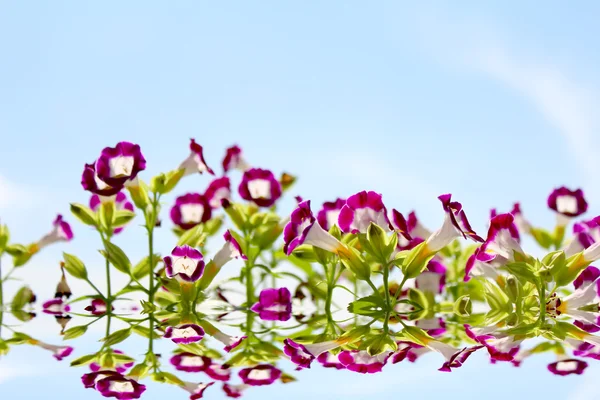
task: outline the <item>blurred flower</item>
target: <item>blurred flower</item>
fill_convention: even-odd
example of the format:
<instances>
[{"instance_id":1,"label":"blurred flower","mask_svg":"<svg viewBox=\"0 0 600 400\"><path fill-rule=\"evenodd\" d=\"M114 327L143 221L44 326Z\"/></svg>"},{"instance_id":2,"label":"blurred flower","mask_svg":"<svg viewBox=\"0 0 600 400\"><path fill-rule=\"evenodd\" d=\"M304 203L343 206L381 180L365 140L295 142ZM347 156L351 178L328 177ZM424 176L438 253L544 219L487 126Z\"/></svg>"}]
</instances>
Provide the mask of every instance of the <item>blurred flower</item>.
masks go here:
<instances>
[{"instance_id":1,"label":"blurred flower","mask_svg":"<svg viewBox=\"0 0 600 400\"><path fill-rule=\"evenodd\" d=\"M274 321L288 321L291 317L292 306L291 303L291 295L288 289L284 287L285 288L273 289L266 289L262 290L259 296L259 301L251 307L251 311L258 313L260 318L263 320Z\"/></svg>"},{"instance_id":2,"label":"blurred flower","mask_svg":"<svg viewBox=\"0 0 600 400\"><path fill-rule=\"evenodd\" d=\"M119 399L135 399L140 398L143 393L146 389L145 385L140 384L136 381L120 375L111 375L97 381L94 388L104 397L113 397Z\"/></svg>"},{"instance_id":3,"label":"blurred flower","mask_svg":"<svg viewBox=\"0 0 600 400\"><path fill-rule=\"evenodd\" d=\"M271 365L264 364L249 368L245 368L239 371L239 375L245 385L246 384L252 386L258 386L269 385L279 379L282 373L280 370Z\"/></svg>"},{"instance_id":4,"label":"blurred flower","mask_svg":"<svg viewBox=\"0 0 600 400\"><path fill-rule=\"evenodd\" d=\"M203 371L211 378L218 381L228 381L231 376L231 370L222 365L217 365L219 364L212 363Z\"/></svg>"},{"instance_id":5,"label":"blurred flower","mask_svg":"<svg viewBox=\"0 0 600 400\"><path fill-rule=\"evenodd\" d=\"M247 260L247 257L243 253L239 244L235 238L231 234L229 230L227 230L224 235L225 243L223 247L214 255L213 261L219 269L221 267L231 260L236 258L240 258L243 260Z\"/></svg>"},{"instance_id":6,"label":"blurred flower","mask_svg":"<svg viewBox=\"0 0 600 400\"><path fill-rule=\"evenodd\" d=\"M198 372L205 371L212 363L211 359L205 356L201 356L191 353L187 352L183 352L175 355L170 359L170 363L179 371L192 372Z\"/></svg>"},{"instance_id":7,"label":"blurred flower","mask_svg":"<svg viewBox=\"0 0 600 400\"><path fill-rule=\"evenodd\" d=\"M230 199L231 197L230 181L228 177L224 176L224 177L215 179L210 183L205 192L204 195L208 202L210 206L214 209L220 208L223 199Z\"/></svg>"},{"instance_id":8,"label":"blurred flower","mask_svg":"<svg viewBox=\"0 0 600 400\"><path fill-rule=\"evenodd\" d=\"M358 351L359 350L349 351L345 350L338 354L338 359L348 370L364 374L369 373L369 374L374 373L381 372L383 367L384 367L392 353L390 352L385 352L375 356L371 356L367 351L362 350Z\"/></svg>"},{"instance_id":9,"label":"blurred flower","mask_svg":"<svg viewBox=\"0 0 600 400\"><path fill-rule=\"evenodd\" d=\"M65 358L69 356L73 351L73 347L67 346L60 346L48 344L37 340L36 344L40 347L53 353L53 356L56 360L61 361Z\"/></svg>"},{"instance_id":10,"label":"blurred flower","mask_svg":"<svg viewBox=\"0 0 600 400\"><path fill-rule=\"evenodd\" d=\"M317 360L323 367L328 368L334 368L339 370L344 369L346 368L343 363L339 360L337 355L334 355L329 352L324 352L326 353L321 353L317 358Z\"/></svg>"},{"instance_id":11,"label":"blurred flower","mask_svg":"<svg viewBox=\"0 0 600 400\"><path fill-rule=\"evenodd\" d=\"M189 193L177 198L175 205L171 208L170 215L173 222L181 228L185 230L190 229L201 223L208 221L211 217L211 208L206 197L203 195L196 193Z\"/></svg>"},{"instance_id":12,"label":"blurred flower","mask_svg":"<svg viewBox=\"0 0 600 400\"><path fill-rule=\"evenodd\" d=\"M64 270L64 264L61 263L61 273L62 275L60 280L58 284L57 285L55 293L55 298L64 298L62 297L69 299L72 294L71 290L66 280L66 278Z\"/></svg>"},{"instance_id":13,"label":"blurred flower","mask_svg":"<svg viewBox=\"0 0 600 400\"><path fill-rule=\"evenodd\" d=\"M309 368L314 359L321 354L337 348L342 344L338 341L329 341L310 344L299 344L288 338L284 340L284 354L288 356L292 362L302 368Z\"/></svg>"},{"instance_id":14,"label":"blurred flower","mask_svg":"<svg viewBox=\"0 0 600 400\"><path fill-rule=\"evenodd\" d=\"M241 171L245 171L249 169L249 165L245 160L242 155L242 149L236 145L234 145L226 150L226 154L222 162L223 169L225 173L233 169L237 169Z\"/></svg>"},{"instance_id":15,"label":"blurred flower","mask_svg":"<svg viewBox=\"0 0 600 400\"><path fill-rule=\"evenodd\" d=\"M244 391L250 387L250 385L242 384L236 385L232 385L225 383L223 385L223 390L225 393L227 397L234 398L238 398L242 396L243 391Z\"/></svg>"},{"instance_id":16,"label":"blurred flower","mask_svg":"<svg viewBox=\"0 0 600 400\"><path fill-rule=\"evenodd\" d=\"M102 315L106 313L107 311L107 306L104 300L100 298L97 298L92 300L91 304L89 306L85 307L85 310L89 312L93 315ZM115 308L111 306L111 312Z\"/></svg>"},{"instance_id":17,"label":"blurred flower","mask_svg":"<svg viewBox=\"0 0 600 400\"><path fill-rule=\"evenodd\" d=\"M62 241L71 241L74 235L70 225L63 218L59 213L53 223L53 229L47 234L40 239L37 243L37 250L41 249L51 244Z\"/></svg>"},{"instance_id":18,"label":"blurred flower","mask_svg":"<svg viewBox=\"0 0 600 400\"><path fill-rule=\"evenodd\" d=\"M581 375L587 367L588 363L582 360L571 358L564 356L560 356L557 361L548 365L547 368L550 372L556 375L564 376L574 374Z\"/></svg>"},{"instance_id":19,"label":"blurred flower","mask_svg":"<svg viewBox=\"0 0 600 400\"><path fill-rule=\"evenodd\" d=\"M133 204L129 201L125 193L121 191L116 194L116 197L114 198L115 206L116 210L127 210L133 212L134 210ZM113 201L113 198L103 198L96 194L91 196L89 204L90 208L94 211L98 211L103 201ZM114 229L113 234L117 234L121 232L125 228L121 226Z\"/></svg>"},{"instance_id":20,"label":"blurred flower","mask_svg":"<svg viewBox=\"0 0 600 400\"><path fill-rule=\"evenodd\" d=\"M588 205L584 197L583 191L580 189L573 191L565 187L561 187L554 190L549 196L547 202L548 206L560 215L567 218L559 218L559 224L564 225L568 222L570 218L579 216L587 211Z\"/></svg>"},{"instance_id":21,"label":"blurred flower","mask_svg":"<svg viewBox=\"0 0 600 400\"><path fill-rule=\"evenodd\" d=\"M214 384L214 382L210 382L205 384L203 383L199 383L185 382L181 387L189 393L190 393L190 400L201 399L205 390L210 386Z\"/></svg>"},{"instance_id":22,"label":"blurred flower","mask_svg":"<svg viewBox=\"0 0 600 400\"><path fill-rule=\"evenodd\" d=\"M343 206L346 204L346 199L339 198L332 202L324 202L321 209L317 214L317 219L320 225L324 230L328 231L333 226L338 224L339 215Z\"/></svg>"},{"instance_id":23,"label":"blurred flower","mask_svg":"<svg viewBox=\"0 0 600 400\"><path fill-rule=\"evenodd\" d=\"M204 330L198 325L194 324L183 324L176 327L168 326L163 337L167 339L171 339L174 343L181 344L186 344L198 342L202 340L205 334Z\"/></svg>"},{"instance_id":24,"label":"blurred flower","mask_svg":"<svg viewBox=\"0 0 600 400\"><path fill-rule=\"evenodd\" d=\"M282 189L280 184L271 171L257 168L253 168L245 171L238 190L241 197L246 200L254 202L257 205L261 207L270 207L281 197Z\"/></svg>"},{"instance_id":25,"label":"blurred flower","mask_svg":"<svg viewBox=\"0 0 600 400\"><path fill-rule=\"evenodd\" d=\"M194 139L190 139L190 148L191 154L180 164L179 169L185 169L184 176L187 176L196 173L204 174L202 173L207 172L213 176L214 174L213 170L206 164L203 153L203 147L196 143Z\"/></svg>"},{"instance_id":26,"label":"blurred flower","mask_svg":"<svg viewBox=\"0 0 600 400\"><path fill-rule=\"evenodd\" d=\"M47 314L56 315L61 315L66 313L70 311L70 307L67 303L66 305L61 298L54 298L43 303L43 312Z\"/></svg>"}]
</instances>

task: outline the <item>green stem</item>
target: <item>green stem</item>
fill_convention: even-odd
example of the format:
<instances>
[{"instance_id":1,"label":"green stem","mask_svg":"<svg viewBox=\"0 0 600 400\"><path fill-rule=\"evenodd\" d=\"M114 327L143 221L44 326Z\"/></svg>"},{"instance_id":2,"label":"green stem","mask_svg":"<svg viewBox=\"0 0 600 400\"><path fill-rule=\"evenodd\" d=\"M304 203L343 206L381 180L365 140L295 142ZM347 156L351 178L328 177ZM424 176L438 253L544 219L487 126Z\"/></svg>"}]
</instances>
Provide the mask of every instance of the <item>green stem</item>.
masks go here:
<instances>
[{"instance_id":1,"label":"green stem","mask_svg":"<svg viewBox=\"0 0 600 400\"><path fill-rule=\"evenodd\" d=\"M325 271L327 276L327 292L325 309L328 320L332 320L331 310L332 296L335 283L335 278L336 268L335 264L331 266L330 272L326 267Z\"/></svg>"},{"instance_id":2,"label":"green stem","mask_svg":"<svg viewBox=\"0 0 600 400\"><path fill-rule=\"evenodd\" d=\"M106 302L107 310L111 310L112 304L111 282L110 269L110 264L108 258L106 258L105 268L106 268L107 291Z\"/></svg>"},{"instance_id":3,"label":"green stem","mask_svg":"<svg viewBox=\"0 0 600 400\"><path fill-rule=\"evenodd\" d=\"M378 293L378 289L376 287L370 279L367 279L367 282L371 288L372 288L374 293L376 294Z\"/></svg>"},{"instance_id":4,"label":"green stem","mask_svg":"<svg viewBox=\"0 0 600 400\"><path fill-rule=\"evenodd\" d=\"M1 257L0 259L0 325L1 327L2 320L3 300L3 288L4 280L2 280L2 272Z\"/></svg>"},{"instance_id":5,"label":"green stem","mask_svg":"<svg viewBox=\"0 0 600 400\"><path fill-rule=\"evenodd\" d=\"M383 274L383 281L385 297L386 306L388 310L391 309L390 297L388 283L390 270L388 265L387 264L383 264L383 269L384 267ZM386 322L387 324L387 319Z\"/></svg>"},{"instance_id":6,"label":"green stem","mask_svg":"<svg viewBox=\"0 0 600 400\"><path fill-rule=\"evenodd\" d=\"M98 288L88 279L86 279L86 281L101 297L106 300L104 296Z\"/></svg>"},{"instance_id":7,"label":"green stem","mask_svg":"<svg viewBox=\"0 0 600 400\"><path fill-rule=\"evenodd\" d=\"M544 282L541 282L539 287L540 303L540 323L542 326L545 320L546 308L546 306L545 286Z\"/></svg>"},{"instance_id":8,"label":"green stem","mask_svg":"<svg viewBox=\"0 0 600 400\"><path fill-rule=\"evenodd\" d=\"M407 280L407 277L405 276L404 275L403 279L400 284L397 290L394 295L394 301L397 301L398 297L400 294L403 288L403 287Z\"/></svg>"},{"instance_id":9,"label":"green stem","mask_svg":"<svg viewBox=\"0 0 600 400\"><path fill-rule=\"evenodd\" d=\"M150 269L149 278L149 302L153 304L154 296L154 277L153 264L154 266L153 257L153 233L154 227L149 229L148 234L149 259L149 265Z\"/></svg>"}]
</instances>

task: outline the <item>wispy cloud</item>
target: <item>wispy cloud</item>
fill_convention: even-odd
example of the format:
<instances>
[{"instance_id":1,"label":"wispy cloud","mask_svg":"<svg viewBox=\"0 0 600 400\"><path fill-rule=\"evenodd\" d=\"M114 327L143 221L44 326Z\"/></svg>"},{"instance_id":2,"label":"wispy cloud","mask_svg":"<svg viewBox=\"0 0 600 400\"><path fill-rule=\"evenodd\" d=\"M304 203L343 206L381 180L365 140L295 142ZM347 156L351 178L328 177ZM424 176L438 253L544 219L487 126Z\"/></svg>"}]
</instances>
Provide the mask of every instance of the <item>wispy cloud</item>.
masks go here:
<instances>
[{"instance_id":1,"label":"wispy cloud","mask_svg":"<svg viewBox=\"0 0 600 400\"><path fill-rule=\"evenodd\" d=\"M527 38L513 38L505 28L494 27L494 21L480 16L463 17L441 10L422 9L412 21L408 21L420 42L421 47L435 60L451 68L478 73L505 85L530 103L533 110L537 111L554 130L563 137L573 159L577 164L587 183L588 189L595 190L595 175L600 168L600 159L597 155L597 151L600 146L600 121L595 110L599 104L597 94L592 90L589 82L572 71L551 59L552 54L546 53L546 49L534 48L526 45ZM600 198L600 188L594 195Z\"/></svg>"}]
</instances>

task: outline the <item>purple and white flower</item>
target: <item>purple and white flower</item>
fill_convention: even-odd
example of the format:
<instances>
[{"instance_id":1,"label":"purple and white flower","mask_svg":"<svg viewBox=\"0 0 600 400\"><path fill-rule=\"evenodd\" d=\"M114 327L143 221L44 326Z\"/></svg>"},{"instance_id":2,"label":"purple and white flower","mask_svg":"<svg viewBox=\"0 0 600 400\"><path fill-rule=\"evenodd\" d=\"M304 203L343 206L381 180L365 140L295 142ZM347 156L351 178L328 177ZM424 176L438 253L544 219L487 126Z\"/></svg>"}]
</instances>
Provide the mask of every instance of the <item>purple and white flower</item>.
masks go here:
<instances>
[{"instance_id":1,"label":"purple and white flower","mask_svg":"<svg viewBox=\"0 0 600 400\"><path fill-rule=\"evenodd\" d=\"M400 235L398 238L398 250L408 250L425 241L432 233L422 225L420 223L414 211L413 211L408 214L406 221L406 235ZM399 217L395 216L394 209L392 218L394 226L399 226L402 221L395 222L394 219ZM400 214L403 218L402 214Z\"/></svg>"},{"instance_id":2,"label":"purple and white flower","mask_svg":"<svg viewBox=\"0 0 600 400\"><path fill-rule=\"evenodd\" d=\"M129 201L125 193L121 191L116 194L116 197L114 198L116 210L127 210L133 212L134 208L133 204ZM89 206L93 211L97 211L101 205L103 201L106 201L106 197L95 194L90 198ZM114 228L113 234L118 234L125 228L121 227ZM109 197L107 200L112 201L112 197Z\"/></svg>"},{"instance_id":3,"label":"purple and white flower","mask_svg":"<svg viewBox=\"0 0 600 400\"><path fill-rule=\"evenodd\" d=\"M112 196L118 193L123 187L123 185L112 186L101 180L98 176L96 170L96 162L90 164L85 164L81 180L82 187L86 190L98 195L103 196Z\"/></svg>"},{"instance_id":4,"label":"purple and white flower","mask_svg":"<svg viewBox=\"0 0 600 400\"><path fill-rule=\"evenodd\" d=\"M447 332L446 327L443 318L429 318L427 319L422 319L415 321L415 326L426 331L429 336L437 337L442 335Z\"/></svg>"},{"instance_id":5,"label":"purple and white flower","mask_svg":"<svg viewBox=\"0 0 600 400\"><path fill-rule=\"evenodd\" d=\"M257 205L261 207L270 207L281 197L282 191L281 184L275 177L271 171L257 168L253 168L245 171L238 189L240 195L243 199L254 202Z\"/></svg>"},{"instance_id":6,"label":"purple and white flower","mask_svg":"<svg viewBox=\"0 0 600 400\"><path fill-rule=\"evenodd\" d=\"M550 295L546 303L546 312L552 317L556 317L565 314L585 323L590 324L597 324L597 316L594 312L580 310L581 307L594 303L598 296L598 277L595 277L595 280L588 281L582 280L579 287L571 294L561 300L556 293ZM595 270L590 270L587 277L583 277L583 279L589 278L592 279L595 274Z\"/></svg>"},{"instance_id":7,"label":"purple and white flower","mask_svg":"<svg viewBox=\"0 0 600 400\"><path fill-rule=\"evenodd\" d=\"M446 280L446 267L441 262L434 259L429 262L426 269L415 279L415 287L421 290L421 291L436 294L442 293Z\"/></svg>"},{"instance_id":8,"label":"purple and white flower","mask_svg":"<svg viewBox=\"0 0 600 400\"><path fill-rule=\"evenodd\" d=\"M54 298L43 303L43 312L47 314L56 315L62 315L70 311L70 306L63 302L62 298Z\"/></svg>"},{"instance_id":9,"label":"purple and white flower","mask_svg":"<svg viewBox=\"0 0 600 400\"><path fill-rule=\"evenodd\" d=\"M146 161L141 152L139 145L128 142L120 142L114 147L107 147L103 149L101 154L96 162L95 167L96 173L99 179L111 187L122 187L126 181L135 179L139 172L143 171L146 167Z\"/></svg>"},{"instance_id":10,"label":"purple and white flower","mask_svg":"<svg viewBox=\"0 0 600 400\"><path fill-rule=\"evenodd\" d=\"M245 368L239 371L239 375L245 385L246 384L252 386L258 386L269 385L273 383L281 377L282 373L279 369L271 365L265 364L249 368Z\"/></svg>"},{"instance_id":11,"label":"purple and white flower","mask_svg":"<svg viewBox=\"0 0 600 400\"><path fill-rule=\"evenodd\" d=\"M204 195L212 209L216 209L220 208L222 203L222 199L231 199L231 194L230 181L228 177L225 176L220 178L215 179L210 183L205 192Z\"/></svg>"},{"instance_id":12,"label":"purple and white flower","mask_svg":"<svg viewBox=\"0 0 600 400\"><path fill-rule=\"evenodd\" d=\"M188 193L177 198L175 205L171 208L170 215L172 221L182 229L187 230L192 228L201 223L208 221L211 217L211 208L207 199L204 195L197 193Z\"/></svg>"},{"instance_id":13,"label":"purple and white flower","mask_svg":"<svg viewBox=\"0 0 600 400\"><path fill-rule=\"evenodd\" d=\"M167 339L171 339L174 343L181 344L188 344L198 342L202 340L205 334L204 330L199 325L195 324L183 324L176 327L168 326L163 337Z\"/></svg>"},{"instance_id":14,"label":"purple and white flower","mask_svg":"<svg viewBox=\"0 0 600 400\"><path fill-rule=\"evenodd\" d=\"M183 352L175 355L170 359L170 363L179 371L190 372L201 372L206 370L212 363L211 359L205 356L202 356L187 352Z\"/></svg>"},{"instance_id":15,"label":"purple and white flower","mask_svg":"<svg viewBox=\"0 0 600 400\"><path fill-rule=\"evenodd\" d=\"M113 397L119 399L139 399L146 389L146 385L140 384L134 380L118 375L112 375L96 381L95 389L102 394L103 397Z\"/></svg>"},{"instance_id":16,"label":"purple and white flower","mask_svg":"<svg viewBox=\"0 0 600 400\"><path fill-rule=\"evenodd\" d=\"M444 222L441 228L428 237L426 241L426 246L429 253L435 253L448 245L457 238L462 237L471 239L477 242L484 242L484 240L471 228L461 203L451 201L451 194L445 194L437 197L442 203L445 214Z\"/></svg>"},{"instance_id":17,"label":"purple and white flower","mask_svg":"<svg viewBox=\"0 0 600 400\"><path fill-rule=\"evenodd\" d=\"M220 331L215 331L212 335L215 339L219 341L226 346L222 349L228 353L239 346L243 341L247 339L247 336L231 336L224 333Z\"/></svg>"},{"instance_id":18,"label":"purple and white flower","mask_svg":"<svg viewBox=\"0 0 600 400\"><path fill-rule=\"evenodd\" d=\"M346 203L346 199L339 198L332 202L324 202L321 208L317 214L317 219L319 224L324 230L328 231L333 226L338 224L339 215L343 207ZM297 202L301 204L301 201Z\"/></svg>"},{"instance_id":19,"label":"purple and white flower","mask_svg":"<svg viewBox=\"0 0 600 400\"><path fill-rule=\"evenodd\" d=\"M573 229L574 236L571 241L564 250L566 257L569 257L585 250L600 240L600 216L588 221L584 221L574 224Z\"/></svg>"},{"instance_id":20,"label":"purple and white flower","mask_svg":"<svg viewBox=\"0 0 600 400\"><path fill-rule=\"evenodd\" d=\"M340 346L342 344L338 341L329 341L310 344L303 344L297 343L288 338L284 340L284 354L288 356L292 362L302 368L309 368L313 360L319 355L330 351Z\"/></svg>"},{"instance_id":21,"label":"purple and white flower","mask_svg":"<svg viewBox=\"0 0 600 400\"><path fill-rule=\"evenodd\" d=\"M342 243L322 228L313 215L310 206L310 199L299 204L297 208L292 213L289 220L284 229L284 251L289 255L299 246L303 244L311 245L325 250L330 252L337 253L344 247Z\"/></svg>"},{"instance_id":22,"label":"purple and white flower","mask_svg":"<svg viewBox=\"0 0 600 400\"><path fill-rule=\"evenodd\" d=\"M246 255L242 252L241 247L235 238L231 234L229 230L227 230L224 235L225 243L221 249L216 253L213 259L214 264L219 268L221 267L233 259L241 258L243 260L247 260Z\"/></svg>"},{"instance_id":23,"label":"purple and white flower","mask_svg":"<svg viewBox=\"0 0 600 400\"><path fill-rule=\"evenodd\" d=\"M170 256L166 256L163 260L165 265L165 272L168 278L176 278L178 281L191 283L197 281L203 274L205 266L202 253L199 251L189 246L186 245L181 247L175 247Z\"/></svg>"},{"instance_id":24,"label":"purple and white flower","mask_svg":"<svg viewBox=\"0 0 600 400\"><path fill-rule=\"evenodd\" d=\"M292 306L291 301L291 293L286 287L276 289L274 288L262 290L259 296L259 301L251 307L251 311L259 314L259 316L262 320L273 321L288 321L291 317Z\"/></svg>"},{"instance_id":25,"label":"purple and white flower","mask_svg":"<svg viewBox=\"0 0 600 400\"><path fill-rule=\"evenodd\" d=\"M557 361L548 365L547 368L549 371L555 375L564 376L574 374L581 375L587 367L588 363L582 360L567 357L563 355L558 357Z\"/></svg>"},{"instance_id":26,"label":"purple and white flower","mask_svg":"<svg viewBox=\"0 0 600 400\"><path fill-rule=\"evenodd\" d=\"M180 164L179 169L184 169L184 176L191 175L197 173L203 174L204 172L208 172L209 174L214 175L213 170L209 167L205 161L203 153L203 148L200 144L196 143L194 139L190 139L190 155Z\"/></svg>"},{"instance_id":27,"label":"purple and white flower","mask_svg":"<svg viewBox=\"0 0 600 400\"><path fill-rule=\"evenodd\" d=\"M214 382L204 383L199 383L185 382L181 387L185 390L190 394L190 400L194 400L201 399L205 390L209 387L214 384Z\"/></svg>"},{"instance_id":28,"label":"purple and white flower","mask_svg":"<svg viewBox=\"0 0 600 400\"><path fill-rule=\"evenodd\" d=\"M333 354L329 352L324 352L326 353L322 353L317 357L317 361L325 368L334 368L339 370L346 369L345 365L340 361L339 360L338 356Z\"/></svg>"},{"instance_id":29,"label":"purple and white flower","mask_svg":"<svg viewBox=\"0 0 600 400\"><path fill-rule=\"evenodd\" d=\"M390 231L390 222L387 215L387 211L383 203L381 194L371 191L363 191L349 197L339 213L338 224L341 230L346 233L366 233L371 222L375 223L387 231Z\"/></svg>"},{"instance_id":30,"label":"purple and white flower","mask_svg":"<svg viewBox=\"0 0 600 400\"><path fill-rule=\"evenodd\" d=\"M243 392L244 391L251 387L250 385L242 384L236 385L232 385L225 383L224 383L222 388L227 397L234 398L238 398L242 396Z\"/></svg>"},{"instance_id":31,"label":"purple and white flower","mask_svg":"<svg viewBox=\"0 0 600 400\"><path fill-rule=\"evenodd\" d=\"M72 354L73 350L73 347L67 346L61 346L53 345L38 341L37 343L39 347L52 352L53 356L56 360L61 361L65 358Z\"/></svg>"},{"instance_id":32,"label":"purple and white flower","mask_svg":"<svg viewBox=\"0 0 600 400\"><path fill-rule=\"evenodd\" d=\"M97 299L92 300L91 304L84 309L89 312L93 315L104 315L107 311L107 307L106 303L103 299L99 298L95 298ZM111 310L114 310L114 307L111 307Z\"/></svg>"},{"instance_id":33,"label":"purple and white flower","mask_svg":"<svg viewBox=\"0 0 600 400\"><path fill-rule=\"evenodd\" d=\"M478 328L471 328L467 325L465 325L465 332L471 339L486 347L490 356L493 361L512 361L519 351L521 343L524 339L515 339L515 337L498 332L496 327Z\"/></svg>"},{"instance_id":34,"label":"purple and white flower","mask_svg":"<svg viewBox=\"0 0 600 400\"><path fill-rule=\"evenodd\" d=\"M385 352L375 356L371 356L367 351L363 350L357 351L359 350L350 351L346 350L339 353L338 358L339 360L348 370L364 374L369 373L369 374L374 373L381 372L392 353L390 352Z\"/></svg>"},{"instance_id":35,"label":"purple and white flower","mask_svg":"<svg viewBox=\"0 0 600 400\"><path fill-rule=\"evenodd\" d=\"M457 368L461 367L471 354L484 346L467 347L460 349L455 348L445 343L435 340L431 340L426 345L428 348L443 355L446 361L443 364L438 370L445 372L451 372L452 368Z\"/></svg>"},{"instance_id":36,"label":"purple and white flower","mask_svg":"<svg viewBox=\"0 0 600 400\"><path fill-rule=\"evenodd\" d=\"M225 173L231 170L236 169L241 171L245 171L249 169L249 165L243 157L242 153L242 149L236 145L235 145L226 149L226 154L222 162L223 169Z\"/></svg>"},{"instance_id":37,"label":"purple and white flower","mask_svg":"<svg viewBox=\"0 0 600 400\"><path fill-rule=\"evenodd\" d=\"M204 371L209 377L215 380L220 381L228 381L231 376L231 370L226 366L213 363L207 367Z\"/></svg>"},{"instance_id":38,"label":"purple and white flower","mask_svg":"<svg viewBox=\"0 0 600 400\"><path fill-rule=\"evenodd\" d=\"M97 382L105 378L113 376L116 377L120 377L123 375L117 371L109 370L97 370L99 371L94 371L90 373L84 374L81 378L83 384L85 388L90 388L95 389Z\"/></svg>"},{"instance_id":39,"label":"purple and white flower","mask_svg":"<svg viewBox=\"0 0 600 400\"><path fill-rule=\"evenodd\" d=\"M70 225L63 219L62 215L58 214L56 218L53 222L53 227L51 231L47 234L42 237L37 243L37 250L41 249L51 244L63 241L67 242L72 240L74 236Z\"/></svg>"},{"instance_id":40,"label":"purple and white flower","mask_svg":"<svg viewBox=\"0 0 600 400\"><path fill-rule=\"evenodd\" d=\"M580 189L573 191L565 187L561 187L554 190L549 196L547 202L548 206L558 214L558 221L560 225L565 225L571 218L579 216L587 211L588 205L584 197L583 191Z\"/></svg>"}]
</instances>

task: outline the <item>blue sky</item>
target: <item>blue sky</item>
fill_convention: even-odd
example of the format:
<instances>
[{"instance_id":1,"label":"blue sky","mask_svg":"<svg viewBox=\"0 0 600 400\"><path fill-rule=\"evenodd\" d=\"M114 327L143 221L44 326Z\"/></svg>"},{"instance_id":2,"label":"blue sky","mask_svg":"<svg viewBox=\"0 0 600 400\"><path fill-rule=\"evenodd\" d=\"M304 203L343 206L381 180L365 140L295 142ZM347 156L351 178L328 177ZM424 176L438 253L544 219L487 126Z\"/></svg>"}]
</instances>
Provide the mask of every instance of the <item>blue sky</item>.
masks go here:
<instances>
[{"instance_id":1,"label":"blue sky","mask_svg":"<svg viewBox=\"0 0 600 400\"><path fill-rule=\"evenodd\" d=\"M83 163L92 161L103 147L126 139L140 144L149 162L145 177L174 168L186 155L190 136L205 146L208 162L218 167L225 146L240 143L252 165L292 172L301 178L293 191L317 202L367 189L382 191L387 205L405 211L415 208L427 225L435 228L442 216L435 196L450 191L465 205L473 225L484 231L490 206L506 210L518 199L530 220L550 228L554 217L545 207L546 195L558 185L582 186L591 203L589 216L600 214L600 188L595 185L600 145L598 107L600 52L596 51L598 3L586 0L573 5L553 0L527 3L430 1L409 5L398 2L318 1L221 3L138 1L101 3L56 1L31 5L0 0L0 218L10 225L15 241L33 241L46 232L56 212L68 213L68 203L88 201L79 184ZM31 285L44 298L53 290L42 281L56 279L60 251L78 252L97 276L102 272L91 267L101 262L94 233L77 224L75 244L50 249L38 256L21 276L38 277ZM471 371L481 383L502 377L527 390L530 380L549 378L543 367L525 364L526 374L501 367L478 368L483 361L473 363ZM590 384L588 377L550 381L570 400L593 398L575 394ZM427 390L469 386L472 376L460 371L462 378L433 375ZM144 253L142 233L130 228L119 239L136 259ZM308 372L302 384L286 391L290 396L322 381L317 373ZM183 190L204 190L209 178L196 176L185 182ZM0 391L23 388L23 377L3 382ZM166 230L159 235L165 251L174 241ZM406 390L400 380L397 388L386 382L388 393ZM348 378L338 379L338 385L348 384Z\"/></svg>"}]
</instances>

